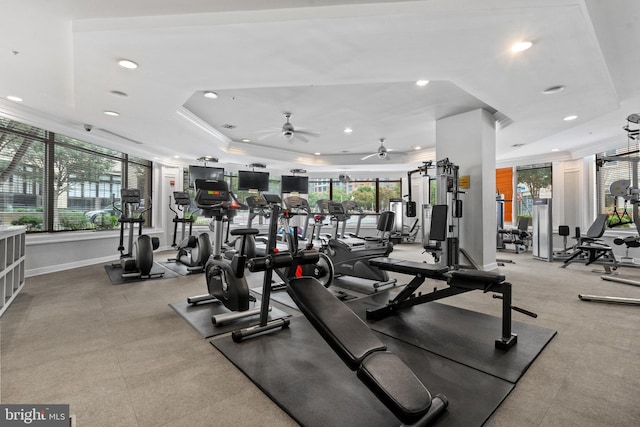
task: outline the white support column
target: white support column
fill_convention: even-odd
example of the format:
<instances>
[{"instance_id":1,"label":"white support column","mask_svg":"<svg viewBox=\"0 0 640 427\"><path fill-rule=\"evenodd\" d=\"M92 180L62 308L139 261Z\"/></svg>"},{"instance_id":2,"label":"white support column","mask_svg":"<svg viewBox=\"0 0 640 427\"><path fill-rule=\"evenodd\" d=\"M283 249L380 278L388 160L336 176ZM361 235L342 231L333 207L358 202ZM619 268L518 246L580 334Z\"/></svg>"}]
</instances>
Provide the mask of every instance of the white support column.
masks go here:
<instances>
[{"instance_id":1,"label":"white support column","mask_svg":"<svg viewBox=\"0 0 640 427\"><path fill-rule=\"evenodd\" d=\"M496 155L495 143L496 139L495 128L495 120L492 114L485 110L479 109L473 111L441 119L436 122L436 161L447 157L453 163L459 166L459 176L470 176L470 186L461 197L463 201L463 214L460 227L460 247L464 249L483 270L491 270L497 268L496 257L496 203L495 199L496 187L495 173ZM464 262L462 255L460 261Z\"/></svg>"}]
</instances>

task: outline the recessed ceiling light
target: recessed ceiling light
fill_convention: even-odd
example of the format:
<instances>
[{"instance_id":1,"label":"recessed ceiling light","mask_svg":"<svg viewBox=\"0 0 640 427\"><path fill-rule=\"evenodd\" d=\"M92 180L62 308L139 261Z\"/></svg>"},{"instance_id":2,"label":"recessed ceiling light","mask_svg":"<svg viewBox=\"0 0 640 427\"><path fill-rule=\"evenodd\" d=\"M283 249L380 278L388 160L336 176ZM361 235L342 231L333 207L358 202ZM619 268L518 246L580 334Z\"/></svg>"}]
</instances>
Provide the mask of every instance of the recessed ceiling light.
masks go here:
<instances>
[{"instance_id":1,"label":"recessed ceiling light","mask_svg":"<svg viewBox=\"0 0 640 427\"><path fill-rule=\"evenodd\" d=\"M314 155L318 156L322 154L320 152L316 152L315 151Z\"/></svg>"},{"instance_id":2,"label":"recessed ceiling light","mask_svg":"<svg viewBox=\"0 0 640 427\"><path fill-rule=\"evenodd\" d=\"M344 133L349 134L351 134L353 131L353 129L348 127L344 129Z\"/></svg>"},{"instance_id":3,"label":"recessed ceiling light","mask_svg":"<svg viewBox=\"0 0 640 427\"><path fill-rule=\"evenodd\" d=\"M566 121L571 121L576 119L579 117L576 115L571 115L564 117L563 120Z\"/></svg>"},{"instance_id":4,"label":"recessed ceiling light","mask_svg":"<svg viewBox=\"0 0 640 427\"><path fill-rule=\"evenodd\" d=\"M120 115L118 112L112 111L104 111L104 114L109 116L113 116L116 117Z\"/></svg>"},{"instance_id":5,"label":"recessed ceiling light","mask_svg":"<svg viewBox=\"0 0 640 427\"><path fill-rule=\"evenodd\" d=\"M561 85L555 85L557 86L552 86L543 90L542 93L545 94L554 94L562 91L563 89L564 91L565 86Z\"/></svg>"},{"instance_id":6,"label":"recessed ceiling light","mask_svg":"<svg viewBox=\"0 0 640 427\"><path fill-rule=\"evenodd\" d=\"M418 80L416 83L417 86L423 87L429 84L429 80Z\"/></svg>"},{"instance_id":7,"label":"recessed ceiling light","mask_svg":"<svg viewBox=\"0 0 640 427\"><path fill-rule=\"evenodd\" d=\"M180 158L180 157L181 156L177 155L172 156L177 159Z\"/></svg>"},{"instance_id":8,"label":"recessed ceiling light","mask_svg":"<svg viewBox=\"0 0 640 427\"><path fill-rule=\"evenodd\" d=\"M205 97L211 99L216 99L218 98L218 94L216 92L210 91L205 91L203 95Z\"/></svg>"},{"instance_id":9,"label":"recessed ceiling light","mask_svg":"<svg viewBox=\"0 0 640 427\"><path fill-rule=\"evenodd\" d=\"M521 41L514 44L513 44L511 48L512 52L520 52L524 51L528 49L532 46L532 42L528 41Z\"/></svg>"},{"instance_id":10,"label":"recessed ceiling light","mask_svg":"<svg viewBox=\"0 0 640 427\"><path fill-rule=\"evenodd\" d=\"M111 94L116 96L123 97L128 97L128 94L121 91L113 90L109 92L111 93Z\"/></svg>"},{"instance_id":11,"label":"recessed ceiling light","mask_svg":"<svg viewBox=\"0 0 640 427\"><path fill-rule=\"evenodd\" d=\"M16 102L21 102L24 100L21 98L16 96L10 95L6 97L9 100Z\"/></svg>"},{"instance_id":12,"label":"recessed ceiling light","mask_svg":"<svg viewBox=\"0 0 640 427\"><path fill-rule=\"evenodd\" d=\"M245 142L246 143L251 141L251 140L247 138L243 138L242 140L241 138L241 142Z\"/></svg>"},{"instance_id":13,"label":"recessed ceiling light","mask_svg":"<svg viewBox=\"0 0 640 427\"><path fill-rule=\"evenodd\" d=\"M554 148L550 151L554 152L558 152L560 150L558 148Z\"/></svg>"},{"instance_id":14,"label":"recessed ceiling light","mask_svg":"<svg viewBox=\"0 0 640 427\"><path fill-rule=\"evenodd\" d=\"M415 146L414 148L415 150L419 150L423 147L419 146Z\"/></svg>"},{"instance_id":15,"label":"recessed ceiling light","mask_svg":"<svg viewBox=\"0 0 640 427\"><path fill-rule=\"evenodd\" d=\"M118 60L118 65L124 68L129 69L134 69L138 68L138 64L136 62L126 59L122 59Z\"/></svg>"}]
</instances>

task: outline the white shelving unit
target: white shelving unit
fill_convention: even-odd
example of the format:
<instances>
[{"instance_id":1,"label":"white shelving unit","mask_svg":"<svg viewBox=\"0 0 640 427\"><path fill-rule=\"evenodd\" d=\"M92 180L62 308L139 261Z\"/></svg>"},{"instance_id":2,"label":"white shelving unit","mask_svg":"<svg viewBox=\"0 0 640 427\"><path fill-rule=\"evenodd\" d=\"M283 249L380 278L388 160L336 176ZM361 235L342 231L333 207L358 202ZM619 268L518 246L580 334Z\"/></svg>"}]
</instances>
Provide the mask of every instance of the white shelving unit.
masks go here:
<instances>
[{"instance_id":1,"label":"white shelving unit","mask_svg":"<svg viewBox=\"0 0 640 427\"><path fill-rule=\"evenodd\" d=\"M15 298L24 285L25 281L25 258L26 228L22 226L0 226L0 317L4 313L10 304Z\"/></svg>"}]
</instances>

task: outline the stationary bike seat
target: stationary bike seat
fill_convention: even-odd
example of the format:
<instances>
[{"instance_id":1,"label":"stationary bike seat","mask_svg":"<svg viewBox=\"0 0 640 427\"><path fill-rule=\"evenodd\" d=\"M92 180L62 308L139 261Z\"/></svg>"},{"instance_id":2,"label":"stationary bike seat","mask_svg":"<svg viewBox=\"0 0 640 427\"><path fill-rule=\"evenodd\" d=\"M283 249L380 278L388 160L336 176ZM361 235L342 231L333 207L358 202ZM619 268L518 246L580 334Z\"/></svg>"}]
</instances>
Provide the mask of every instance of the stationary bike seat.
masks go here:
<instances>
[{"instance_id":1,"label":"stationary bike seat","mask_svg":"<svg viewBox=\"0 0 640 427\"><path fill-rule=\"evenodd\" d=\"M255 235L259 234L259 230L254 228L244 228L240 229L234 229L229 232L229 233L234 236L241 235L239 236L250 235Z\"/></svg>"}]
</instances>

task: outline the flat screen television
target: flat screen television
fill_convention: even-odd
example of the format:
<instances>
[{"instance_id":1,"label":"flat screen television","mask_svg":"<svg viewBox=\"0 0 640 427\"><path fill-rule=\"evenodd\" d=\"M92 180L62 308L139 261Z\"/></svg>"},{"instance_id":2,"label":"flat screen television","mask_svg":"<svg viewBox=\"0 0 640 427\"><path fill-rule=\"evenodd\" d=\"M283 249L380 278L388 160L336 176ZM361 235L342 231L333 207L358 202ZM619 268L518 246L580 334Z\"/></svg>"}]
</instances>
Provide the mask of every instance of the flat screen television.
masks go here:
<instances>
[{"instance_id":1,"label":"flat screen television","mask_svg":"<svg viewBox=\"0 0 640 427\"><path fill-rule=\"evenodd\" d=\"M281 193L293 193L308 194L308 176L281 175Z\"/></svg>"},{"instance_id":2,"label":"flat screen television","mask_svg":"<svg viewBox=\"0 0 640 427\"><path fill-rule=\"evenodd\" d=\"M195 188L195 183L196 179L221 181L224 180L224 168L213 167L203 166L189 165L189 187Z\"/></svg>"},{"instance_id":3,"label":"flat screen television","mask_svg":"<svg viewBox=\"0 0 640 427\"><path fill-rule=\"evenodd\" d=\"M269 172L242 171L238 171L238 190L243 191L251 190L264 191L269 191Z\"/></svg>"}]
</instances>

